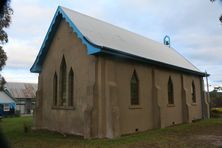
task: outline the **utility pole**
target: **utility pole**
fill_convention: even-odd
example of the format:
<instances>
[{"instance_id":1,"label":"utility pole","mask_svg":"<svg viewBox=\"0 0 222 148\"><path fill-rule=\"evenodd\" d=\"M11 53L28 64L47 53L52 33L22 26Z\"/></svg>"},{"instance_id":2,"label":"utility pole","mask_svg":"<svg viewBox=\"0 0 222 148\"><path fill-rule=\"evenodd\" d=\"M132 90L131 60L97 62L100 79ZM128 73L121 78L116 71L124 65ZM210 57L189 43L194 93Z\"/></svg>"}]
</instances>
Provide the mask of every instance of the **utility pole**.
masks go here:
<instances>
[{"instance_id":1,"label":"utility pole","mask_svg":"<svg viewBox=\"0 0 222 148\"><path fill-rule=\"evenodd\" d=\"M207 71L205 70L206 83L207 87L207 92L206 93L207 97L207 101L209 104L209 112L211 112L211 104L210 99L209 90L208 77ZM210 115L211 117L211 114Z\"/></svg>"}]
</instances>

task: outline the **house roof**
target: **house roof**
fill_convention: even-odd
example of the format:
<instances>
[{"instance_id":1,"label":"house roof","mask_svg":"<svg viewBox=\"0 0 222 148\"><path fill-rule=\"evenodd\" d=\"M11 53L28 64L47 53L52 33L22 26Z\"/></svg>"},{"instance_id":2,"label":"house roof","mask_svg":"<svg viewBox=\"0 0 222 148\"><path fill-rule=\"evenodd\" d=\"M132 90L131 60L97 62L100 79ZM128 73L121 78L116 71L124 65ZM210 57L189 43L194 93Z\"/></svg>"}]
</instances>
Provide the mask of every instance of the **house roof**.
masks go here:
<instances>
[{"instance_id":1,"label":"house roof","mask_svg":"<svg viewBox=\"0 0 222 148\"><path fill-rule=\"evenodd\" d=\"M28 83L19 83L11 82L7 82L5 85L6 89L10 94L13 98L34 98L36 97L37 85L38 84Z\"/></svg>"},{"instance_id":2,"label":"house roof","mask_svg":"<svg viewBox=\"0 0 222 148\"><path fill-rule=\"evenodd\" d=\"M142 36L124 29L102 21L69 9L59 6L53 19L39 53L31 69L31 72L41 72L42 65L45 57L49 48L50 44L57 29L61 20L65 19L73 30L81 40L87 47L89 55L104 53L113 54L122 56L129 58L163 66L168 67L179 70L184 71L203 76L206 74L202 72L191 63L174 49Z\"/></svg>"},{"instance_id":3,"label":"house roof","mask_svg":"<svg viewBox=\"0 0 222 148\"><path fill-rule=\"evenodd\" d=\"M0 91L0 104L6 104L11 103L15 103L15 101L8 95L3 91Z\"/></svg>"}]
</instances>

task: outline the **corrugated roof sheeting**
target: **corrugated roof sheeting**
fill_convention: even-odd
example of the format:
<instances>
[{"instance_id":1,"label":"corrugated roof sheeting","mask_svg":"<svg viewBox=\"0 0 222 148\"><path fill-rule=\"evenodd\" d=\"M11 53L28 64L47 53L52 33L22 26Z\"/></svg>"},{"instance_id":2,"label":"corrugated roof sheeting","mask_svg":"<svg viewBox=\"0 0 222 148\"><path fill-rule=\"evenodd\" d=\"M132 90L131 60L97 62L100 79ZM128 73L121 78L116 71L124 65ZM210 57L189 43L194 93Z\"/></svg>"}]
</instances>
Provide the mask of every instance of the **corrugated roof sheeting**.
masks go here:
<instances>
[{"instance_id":1,"label":"corrugated roof sheeting","mask_svg":"<svg viewBox=\"0 0 222 148\"><path fill-rule=\"evenodd\" d=\"M7 82L5 86L6 88L14 98L34 98L36 97L37 85L38 84L28 83L17 83Z\"/></svg>"},{"instance_id":2,"label":"corrugated roof sheeting","mask_svg":"<svg viewBox=\"0 0 222 148\"><path fill-rule=\"evenodd\" d=\"M65 12L80 31L89 41L99 46L108 48L127 53L151 60L160 62L180 67L194 71L200 72L201 71L197 68L180 54L174 49L152 40L132 32L124 29L102 21L86 15L77 12L66 8L62 7L63 11Z\"/></svg>"}]
</instances>

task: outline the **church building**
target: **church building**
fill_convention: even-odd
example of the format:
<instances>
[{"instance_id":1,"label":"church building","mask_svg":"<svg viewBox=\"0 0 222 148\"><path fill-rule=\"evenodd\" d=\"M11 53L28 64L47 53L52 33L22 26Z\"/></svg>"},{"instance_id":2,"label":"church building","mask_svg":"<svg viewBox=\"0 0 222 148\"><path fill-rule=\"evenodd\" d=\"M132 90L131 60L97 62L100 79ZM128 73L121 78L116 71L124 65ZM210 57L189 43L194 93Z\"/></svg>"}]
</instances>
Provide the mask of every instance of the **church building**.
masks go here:
<instances>
[{"instance_id":1,"label":"church building","mask_svg":"<svg viewBox=\"0 0 222 148\"><path fill-rule=\"evenodd\" d=\"M157 128L162 128L183 123L190 123L196 120L209 118L209 107L204 90L204 83L203 78L208 75L202 72L175 50L170 47L108 23L102 21L66 8L59 6L55 14L37 57L31 69L32 73L39 73L36 108L34 114L34 128L39 129L45 129L58 132L83 136L85 138L114 138L123 135L147 130Z\"/></svg>"}]
</instances>

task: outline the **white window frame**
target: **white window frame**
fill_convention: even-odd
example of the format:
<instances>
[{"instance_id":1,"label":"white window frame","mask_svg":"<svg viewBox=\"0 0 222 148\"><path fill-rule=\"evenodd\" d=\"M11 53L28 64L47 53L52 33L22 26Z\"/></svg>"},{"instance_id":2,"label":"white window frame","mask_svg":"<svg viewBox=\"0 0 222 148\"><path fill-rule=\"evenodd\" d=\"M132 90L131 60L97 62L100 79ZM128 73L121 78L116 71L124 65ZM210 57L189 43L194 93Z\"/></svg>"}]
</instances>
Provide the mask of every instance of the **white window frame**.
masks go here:
<instances>
[{"instance_id":1,"label":"white window frame","mask_svg":"<svg viewBox=\"0 0 222 148\"><path fill-rule=\"evenodd\" d=\"M10 111L10 105L8 104L4 104L3 111Z\"/></svg>"}]
</instances>

